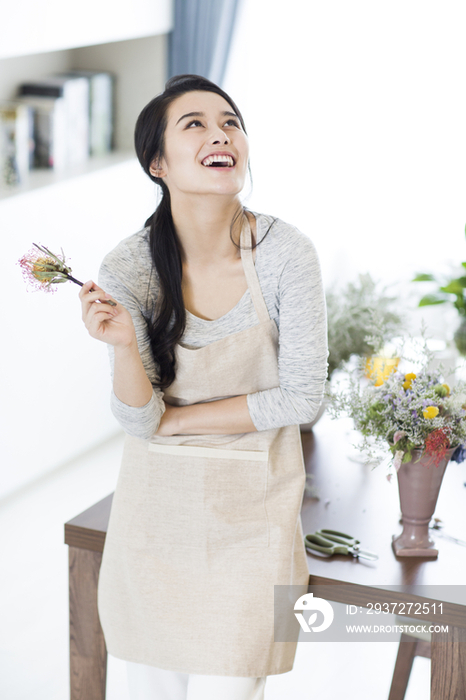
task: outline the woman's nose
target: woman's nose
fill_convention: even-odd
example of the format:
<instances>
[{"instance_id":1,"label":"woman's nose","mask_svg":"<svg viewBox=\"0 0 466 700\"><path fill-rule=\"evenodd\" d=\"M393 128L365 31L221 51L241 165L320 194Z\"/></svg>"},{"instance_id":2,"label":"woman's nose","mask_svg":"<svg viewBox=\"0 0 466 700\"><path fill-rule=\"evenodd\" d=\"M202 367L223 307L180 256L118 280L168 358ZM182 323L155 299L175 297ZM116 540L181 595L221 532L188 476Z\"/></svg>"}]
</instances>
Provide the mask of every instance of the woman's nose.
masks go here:
<instances>
[{"instance_id":1,"label":"woman's nose","mask_svg":"<svg viewBox=\"0 0 466 700\"><path fill-rule=\"evenodd\" d=\"M227 144L231 142L227 134L221 129L215 129L211 134L209 139L212 145L219 144Z\"/></svg>"}]
</instances>

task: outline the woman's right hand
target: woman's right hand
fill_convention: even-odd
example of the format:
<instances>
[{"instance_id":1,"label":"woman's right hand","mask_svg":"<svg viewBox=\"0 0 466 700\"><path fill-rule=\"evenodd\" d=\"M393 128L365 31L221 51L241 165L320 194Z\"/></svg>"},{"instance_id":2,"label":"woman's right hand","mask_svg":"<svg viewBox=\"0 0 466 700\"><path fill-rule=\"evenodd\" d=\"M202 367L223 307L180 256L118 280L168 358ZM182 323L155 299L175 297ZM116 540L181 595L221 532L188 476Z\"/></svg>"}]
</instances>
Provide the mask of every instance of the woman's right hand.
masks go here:
<instances>
[{"instance_id":1,"label":"woman's right hand","mask_svg":"<svg viewBox=\"0 0 466 700\"><path fill-rule=\"evenodd\" d=\"M79 297L82 304L82 319L91 337L95 338L113 346L127 348L136 342L135 330L130 313L121 305L91 280L83 285L79 293ZM116 307L101 302L109 300L115 301Z\"/></svg>"}]
</instances>

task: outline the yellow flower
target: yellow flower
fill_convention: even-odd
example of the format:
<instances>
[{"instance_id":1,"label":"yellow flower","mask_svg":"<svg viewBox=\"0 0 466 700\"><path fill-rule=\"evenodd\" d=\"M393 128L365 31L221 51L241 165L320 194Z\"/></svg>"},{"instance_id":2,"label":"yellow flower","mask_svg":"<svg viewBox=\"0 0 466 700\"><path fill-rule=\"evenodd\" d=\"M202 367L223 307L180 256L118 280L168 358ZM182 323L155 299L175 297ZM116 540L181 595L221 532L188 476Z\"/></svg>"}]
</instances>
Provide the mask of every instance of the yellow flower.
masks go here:
<instances>
[{"instance_id":1,"label":"yellow flower","mask_svg":"<svg viewBox=\"0 0 466 700\"><path fill-rule=\"evenodd\" d=\"M365 365L365 376L375 380L374 385L377 387L382 385L389 376L397 367L400 361L400 358L388 358L380 356L373 356L367 358Z\"/></svg>"},{"instance_id":2,"label":"yellow flower","mask_svg":"<svg viewBox=\"0 0 466 700\"><path fill-rule=\"evenodd\" d=\"M438 407L433 406L429 406L423 410L423 414L424 418L428 419L432 419L436 417L438 415L439 411Z\"/></svg>"},{"instance_id":3,"label":"yellow flower","mask_svg":"<svg viewBox=\"0 0 466 700\"><path fill-rule=\"evenodd\" d=\"M405 380L403 384L403 387L405 390L410 389L413 381L416 377L416 374L412 373L409 373L405 375Z\"/></svg>"},{"instance_id":4,"label":"yellow flower","mask_svg":"<svg viewBox=\"0 0 466 700\"><path fill-rule=\"evenodd\" d=\"M446 389L447 393L446 395L449 396L450 394L450 390L451 392L449 385L445 383L441 385Z\"/></svg>"}]
</instances>

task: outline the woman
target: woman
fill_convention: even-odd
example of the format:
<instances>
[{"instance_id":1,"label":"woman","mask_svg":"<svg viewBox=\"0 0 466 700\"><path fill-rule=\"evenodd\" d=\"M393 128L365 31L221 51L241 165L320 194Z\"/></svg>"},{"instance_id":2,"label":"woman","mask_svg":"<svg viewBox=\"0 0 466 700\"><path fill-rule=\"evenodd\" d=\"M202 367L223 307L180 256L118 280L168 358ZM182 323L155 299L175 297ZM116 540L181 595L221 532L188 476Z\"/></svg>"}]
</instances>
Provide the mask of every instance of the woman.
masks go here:
<instances>
[{"instance_id":1,"label":"woman","mask_svg":"<svg viewBox=\"0 0 466 700\"><path fill-rule=\"evenodd\" d=\"M318 260L312 242L292 226L272 217L247 211L239 201L248 169L248 141L242 115L226 92L200 76L183 75L169 79L164 92L149 103L139 115L135 132L136 153L144 170L163 192L160 203L141 231L123 240L102 262L98 287L90 280L80 292L85 324L91 336L108 343L113 377L112 410L127 434L104 550L98 588L99 613L109 653L127 661L132 698L261 700L267 675L288 672L293 665L297 642L274 642L274 585L307 585L309 577L299 514L305 482L299 425L313 420L321 402L327 367L325 303ZM271 144L271 158L276 160L283 145L282 133ZM116 307L98 302L117 301Z\"/></svg>"}]
</instances>

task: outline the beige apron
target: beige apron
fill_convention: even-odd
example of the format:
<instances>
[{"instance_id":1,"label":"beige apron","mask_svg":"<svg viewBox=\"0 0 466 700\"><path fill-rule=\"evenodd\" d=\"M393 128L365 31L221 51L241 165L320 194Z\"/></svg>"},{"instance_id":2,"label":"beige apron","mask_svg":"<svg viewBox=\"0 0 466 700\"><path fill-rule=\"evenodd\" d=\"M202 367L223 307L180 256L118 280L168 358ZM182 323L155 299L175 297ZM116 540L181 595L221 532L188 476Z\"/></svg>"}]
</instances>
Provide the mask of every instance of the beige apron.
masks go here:
<instances>
[{"instance_id":1,"label":"beige apron","mask_svg":"<svg viewBox=\"0 0 466 700\"><path fill-rule=\"evenodd\" d=\"M109 521L98 585L98 610L109 654L119 658L185 673L257 677L288 672L293 666L299 629L293 642L274 642L274 584L307 586L309 577L300 516L305 480L299 425L243 434L157 437L145 440L127 436ZM278 330L264 302L252 256L249 223L242 230L242 262L259 324L195 350L176 345L176 379L165 393L165 401L177 406L251 393L279 386L278 362Z\"/></svg>"}]
</instances>

